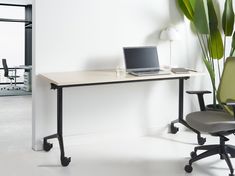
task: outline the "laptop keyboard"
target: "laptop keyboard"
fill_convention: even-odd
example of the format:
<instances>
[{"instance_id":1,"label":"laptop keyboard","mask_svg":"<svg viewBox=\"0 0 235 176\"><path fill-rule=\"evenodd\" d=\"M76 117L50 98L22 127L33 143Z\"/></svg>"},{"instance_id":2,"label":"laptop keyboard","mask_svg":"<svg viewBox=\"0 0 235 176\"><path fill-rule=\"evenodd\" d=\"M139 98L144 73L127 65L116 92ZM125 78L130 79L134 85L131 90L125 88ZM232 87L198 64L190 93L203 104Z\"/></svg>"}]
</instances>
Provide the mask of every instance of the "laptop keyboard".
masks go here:
<instances>
[{"instance_id":1,"label":"laptop keyboard","mask_svg":"<svg viewBox=\"0 0 235 176\"><path fill-rule=\"evenodd\" d=\"M160 71L159 69L157 70L158 69L154 70L147 70L135 71L133 72L140 73L156 73Z\"/></svg>"}]
</instances>

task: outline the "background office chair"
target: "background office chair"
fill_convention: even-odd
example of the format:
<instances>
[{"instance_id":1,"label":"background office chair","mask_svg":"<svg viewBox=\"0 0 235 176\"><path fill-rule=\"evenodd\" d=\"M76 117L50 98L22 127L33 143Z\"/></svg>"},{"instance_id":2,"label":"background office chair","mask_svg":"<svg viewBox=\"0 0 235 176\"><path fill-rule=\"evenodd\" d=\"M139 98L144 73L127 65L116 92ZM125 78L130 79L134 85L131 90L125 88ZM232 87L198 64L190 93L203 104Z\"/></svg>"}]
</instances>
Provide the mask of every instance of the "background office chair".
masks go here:
<instances>
[{"instance_id":1,"label":"background office chair","mask_svg":"<svg viewBox=\"0 0 235 176\"><path fill-rule=\"evenodd\" d=\"M230 145L226 145L225 142L229 140L226 136L235 133L235 73L235 58L233 57L227 59L221 79L217 94L217 98L224 108L224 112L214 111L204 111L194 112L187 115L186 118L187 123L193 128L201 132L205 132L211 134L212 136L219 137L220 141L219 145L209 145L199 146L195 147L193 152L191 152L191 159L189 160L189 164L185 166L185 171L189 173L193 171L192 163L199 160L216 154L220 154L220 159L224 159L226 162L230 170L229 176L234 176L234 170L231 162L230 157L235 157L235 146ZM206 151L198 155L197 152L199 150L204 150Z\"/></svg>"},{"instance_id":2,"label":"background office chair","mask_svg":"<svg viewBox=\"0 0 235 176\"><path fill-rule=\"evenodd\" d=\"M5 89L9 90L11 89L18 90L21 88L17 86L16 85L16 79L20 77L21 76L17 76L16 73L16 69L10 69L8 68L6 59L2 59L2 63L4 70L4 77L8 78L10 81L10 86L4 87L2 88ZM13 86L13 82L14 80L14 84Z\"/></svg>"}]
</instances>

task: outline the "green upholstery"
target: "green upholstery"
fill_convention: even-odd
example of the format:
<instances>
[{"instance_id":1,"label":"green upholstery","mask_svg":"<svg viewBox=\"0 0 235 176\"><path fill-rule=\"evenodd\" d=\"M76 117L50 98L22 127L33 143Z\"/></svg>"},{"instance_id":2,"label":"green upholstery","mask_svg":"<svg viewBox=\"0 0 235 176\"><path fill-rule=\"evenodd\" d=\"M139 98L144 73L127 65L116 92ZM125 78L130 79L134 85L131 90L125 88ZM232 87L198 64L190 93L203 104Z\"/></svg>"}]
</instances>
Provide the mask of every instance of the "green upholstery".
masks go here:
<instances>
[{"instance_id":1,"label":"green upholstery","mask_svg":"<svg viewBox=\"0 0 235 176\"><path fill-rule=\"evenodd\" d=\"M220 83L217 94L217 98L219 102L220 103L224 103L228 101L226 100L235 100L235 57L229 57L231 58L227 58L224 68L224 70L221 78ZM223 106L226 111L231 115L233 116L233 110L232 108L227 106Z\"/></svg>"},{"instance_id":2,"label":"green upholstery","mask_svg":"<svg viewBox=\"0 0 235 176\"><path fill-rule=\"evenodd\" d=\"M193 128L201 132L214 133L224 131L234 130L235 128L235 124L232 107L230 106L223 105L224 108L226 112L222 112L214 111L216 112L205 111L193 112L187 115L186 118L187 123ZM235 100L235 57L229 57L231 58L227 58L224 68L217 94L218 101L221 103L225 103L229 100Z\"/></svg>"},{"instance_id":3,"label":"green upholstery","mask_svg":"<svg viewBox=\"0 0 235 176\"><path fill-rule=\"evenodd\" d=\"M229 140L226 136L235 133L235 120L233 114L233 109L227 106L224 106L225 112L219 111L201 111L189 113L186 117L186 121L189 126L196 130L200 132L205 132L210 134L213 136L220 138L220 143L216 145L209 145L199 146L195 147L193 152L191 154L191 158L189 161L188 165L185 166L185 171L189 173L193 171L192 164L195 162L202 159L216 154L220 155L220 158L225 160L229 168L230 172L229 176L235 176L233 167L230 158L235 158L235 146L225 144L225 142ZM231 57L227 59L224 68L217 94L218 101L221 103L228 103L228 99L231 105L235 102L231 103L231 100L235 100L235 57ZM198 151L205 151L199 154Z\"/></svg>"},{"instance_id":4,"label":"green upholstery","mask_svg":"<svg viewBox=\"0 0 235 176\"><path fill-rule=\"evenodd\" d=\"M188 124L194 128L201 132L211 133L211 134L219 132L226 131L234 130L235 128L235 123L234 118L232 118L230 117L232 116L227 113L218 111L201 111L197 112L194 112L187 115L186 119Z\"/></svg>"}]
</instances>

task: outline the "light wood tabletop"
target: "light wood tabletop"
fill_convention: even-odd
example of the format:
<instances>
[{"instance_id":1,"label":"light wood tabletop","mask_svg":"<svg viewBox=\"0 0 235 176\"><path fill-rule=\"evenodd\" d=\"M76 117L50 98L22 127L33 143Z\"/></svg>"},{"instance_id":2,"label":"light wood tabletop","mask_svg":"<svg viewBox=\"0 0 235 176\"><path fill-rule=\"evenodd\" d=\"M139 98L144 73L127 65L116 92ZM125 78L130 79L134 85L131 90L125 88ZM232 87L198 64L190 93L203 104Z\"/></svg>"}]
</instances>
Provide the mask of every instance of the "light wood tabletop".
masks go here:
<instances>
[{"instance_id":1,"label":"light wood tabletop","mask_svg":"<svg viewBox=\"0 0 235 176\"><path fill-rule=\"evenodd\" d=\"M100 84L118 83L127 82L134 82L143 81L173 79L184 78L188 78L193 76L197 76L204 75L204 73L189 71L189 73L178 74L172 73L163 75L145 76L134 76L124 72L117 74L116 70L93 70L89 71L81 71L65 72L61 72L43 73L39 75L41 78L45 79L51 83L56 85L58 86L75 85L79 86L79 85Z\"/></svg>"}]
</instances>

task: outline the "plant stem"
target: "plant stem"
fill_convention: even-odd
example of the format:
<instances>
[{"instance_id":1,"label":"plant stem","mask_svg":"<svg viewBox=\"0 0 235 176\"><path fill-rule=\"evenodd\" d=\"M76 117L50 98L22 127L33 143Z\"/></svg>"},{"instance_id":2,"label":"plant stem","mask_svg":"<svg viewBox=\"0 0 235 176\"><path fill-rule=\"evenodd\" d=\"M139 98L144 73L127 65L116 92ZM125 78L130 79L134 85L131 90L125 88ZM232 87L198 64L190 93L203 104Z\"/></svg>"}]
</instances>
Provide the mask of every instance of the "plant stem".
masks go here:
<instances>
[{"instance_id":1,"label":"plant stem","mask_svg":"<svg viewBox=\"0 0 235 176\"><path fill-rule=\"evenodd\" d=\"M213 104L215 108L216 105L216 92L215 81L214 79L213 90ZM215 72L214 59L212 59L212 67L214 72Z\"/></svg>"},{"instance_id":2,"label":"plant stem","mask_svg":"<svg viewBox=\"0 0 235 176\"><path fill-rule=\"evenodd\" d=\"M225 54L226 42L226 36L224 34L224 51L223 64L225 64Z\"/></svg>"},{"instance_id":3,"label":"plant stem","mask_svg":"<svg viewBox=\"0 0 235 176\"><path fill-rule=\"evenodd\" d=\"M219 80L221 77L221 73L219 61L217 58L217 64L218 68Z\"/></svg>"},{"instance_id":4,"label":"plant stem","mask_svg":"<svg viewBox=\"0 0 235 176\"><path fill-rule=\"evenodd\" d=\"M203 46L204 44L204 49L205 49L208 60L210 59L209 53L207 52L208 50L208 43L207 36L203 37L202 35Z\"/></svg>"},{"instance_id":5,"label":"plant stem","mask_svg":"<svg viewBox=\"0 0 235 176\"><path fill-rule=\"evenodd\" d=\"M212 45L208 44L211 42L209 37L206 35L205 34L205 39L203 39L203 36L201 35L202 37L200 37L200 36L197 32L197 34L199 41L203 54L206 60L207 59L211 64L213 72L215 72L214 60L210 55L211 51L211 47L210 46ZM215 78L214 78L210 75L213 91L213 106L217 105L216 104L216 93ZM207 51L208 49L209 53L205 51ZM205 40L206 38L206 42ZM207 42L207 46L206 44ZM208 71L209 73L209 70Z\"/></svg>"},{"instance_id":6,"label":"plant stem","mask_svg":"<svg viewBox=\"0 0 235 176\"><path fill-rule=\"evenodd\" d=\"M202 52L205 58L208 58L204 47L203 48L203 43L201 39L199 34L198 33L197 31L197 35L199 42L200 46L202 50Z\"/></svg>"},{"instance_id":7,"label":"plant stem","mask_svg":"<svg viewBox=\"0 0 235 176\"><path fill-rule=\"evenodd\" d=\"M231 48L230 55L229 54L230 57L234 55L233 54L235 50L235 48Z\"/></svg>"},{"instance_id":8,"label":"plant stem","mask_svg":"<svg viewBox=\"0 0 235 176\"><path fill-rule=\"evenodd\" d=\"M213 59L211 56L212 50L211 46L211 42L210 37L207 36L208 49L210 58L211 63Z\"/></svg>"}]
</instances>

